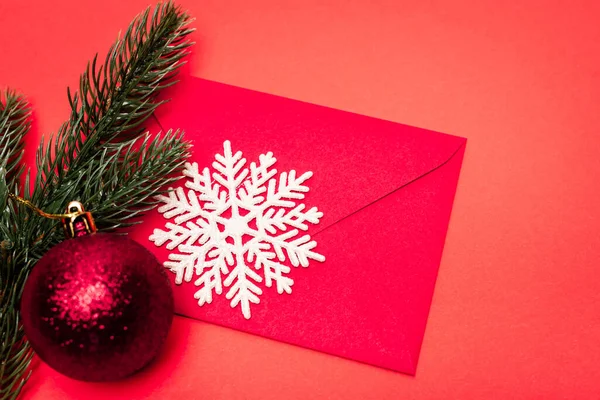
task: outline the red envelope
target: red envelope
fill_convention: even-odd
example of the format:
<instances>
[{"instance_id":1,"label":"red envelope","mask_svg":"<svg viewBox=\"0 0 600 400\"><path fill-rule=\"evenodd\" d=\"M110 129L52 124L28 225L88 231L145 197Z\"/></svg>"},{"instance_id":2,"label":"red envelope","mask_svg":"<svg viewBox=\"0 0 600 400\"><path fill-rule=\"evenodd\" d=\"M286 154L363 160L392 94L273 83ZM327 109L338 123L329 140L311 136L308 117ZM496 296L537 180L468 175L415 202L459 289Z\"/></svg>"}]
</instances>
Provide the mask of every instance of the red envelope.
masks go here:
<instances>
[{"instance_id":1,"label":"red envelope","mask_svg":"<svg viewBox=\"0 0 600 400\"><path fill-rule=\"evenodd\" d=\"M317 245L311 250L325 257L325 261L310 260L307 268L295 267L286 259L290 277L294 281L291 294L279 294L276 287L265 287L264 274L258 304L251 303L251 316L248 320L224 293L214 293L210 304L199 306L194 294L200 289L193 284L197 277L174 287L177 313L190 317L350 359L410 374L415 373L466 143L462 138L191 77L178 85L169 94L174 99L159 111L156 118L163 129L182 128L194 145L192 160L201 172L206 166L214 171L215 154L224 154L224 141L230 141L233 154L241 150L249 168L251 161L259 162L260 155L272 152L278 173L295 169L297 177L310 170L314 174L304 183L309 189L300 202L323 213L318 224L308 223L306 232ZM150 248L164 263L177 251L155 246L148 238L158 229L164 231L168 219L154 211L135 232L136 238ZM237 258L228 267L229 273L236 266ZM185 187L183 179L173 187Z\"/></svg>"}]
</instances>

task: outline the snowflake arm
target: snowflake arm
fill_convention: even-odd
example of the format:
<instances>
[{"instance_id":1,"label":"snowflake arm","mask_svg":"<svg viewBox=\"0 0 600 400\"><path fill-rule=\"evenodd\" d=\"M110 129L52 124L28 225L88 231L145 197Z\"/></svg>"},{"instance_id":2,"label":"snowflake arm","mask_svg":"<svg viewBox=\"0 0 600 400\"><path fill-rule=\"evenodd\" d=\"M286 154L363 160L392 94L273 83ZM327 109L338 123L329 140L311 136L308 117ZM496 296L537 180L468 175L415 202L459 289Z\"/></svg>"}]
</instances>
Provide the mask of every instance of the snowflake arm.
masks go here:
<instances>
[{"instance_id":1,"label":"snowflake arm","mask_svg":"<svg viewBox=\"0 0 600 400\"><path fill-rule=\"evenodd\" d=\"M195 281L195 285L200 288L194 295L200 306L211 303L213 299L212 295L213 291L218 295L222 294L223 287L222 276L229 272L228 264L234 264L234 259L232 251L226 246L218 246L207 254L212 258L204 263L202 268L205 272L201 273L200 277Z\"/></svg>"},{"instance_id":2,"label":"snowflake arm","mask_svg":"<svg viewBox=\"0 0 600 400\"><path fill-rule=\"evenodd\" d=\"M293 280L284 274L288 274L291 270L289 266L272 261L275 257L275 253L271 252L261 251L256 254L256 259L255 263L256 269L263 269L265 278L265 287L272 287L274 281L275 282L277 291L280 295L284 293L291 294L292 290Z\"/></svg>"},{"instance_id":3,"label":"snowflake arm","mask_svg":"<svg viewBox=\"0 0 600 400\"><path fill-rule=\"evenodd\" d=\"M230 304L232 308L240 304L243 316L247 319L251 318L250 303L257 304L261 301L258 296L262 294L262 290L255 284L263 281L262 278L245 263L243 257L238 254L235 268L229 274L225 280L224 284L230 288L225 297L232 302Z\"/></svg>"},{"instance_id":4,"label":"snowflake arm","mask_svg":"<svg viewBox=\"0 0 600 400\"><path fill-rule=\"evenodd\" d=\"M246 159L242 157L242 152L240 151L233 154L231 149L231 145L229 141L224 141L224 155L218 154L215 157L216 161L212 165L217 172L212 174L213 179L228 190L229 198L230 203L235 204L236 192L237 187L242 183L248 174L248 169L242 169L246 163Z\"/></svg>"},{"instance_id":5,"label":"snowflake arm","mask_svg":"<svg viewBox=\"0 0 600 400\"><path fill-rule=\"evenodd\" d=\"M205 259L206 255L206 249L200 247L183 245L178 248L180 253L169 254L169 260L164 263L164 266L176 274L175 281L176 284L181 284L183 281L190 282L194 274L201 273L202 268L201 266Z\"/></svg>"},{"instance_id":6,"label":"snowflake arm","mask_svg":"<svg viewBox=\"0 0 600 400\"><path fill-rule=\"evenodd\" d=\"M156 228L150 238L158 247L166 243L167 249L171 250L177 248L179 253L169 254L169 261L165 262L165 267L176 273L176 283L180 284L184 279L187 283L191 281L193 274L206 259L206 254L215 244L213 238L218 237L218 228L214 220L206 221L199 219L197 224L190 221L184 226L168 223L166 224L167 232ZM194 246L195 242L202 246ZM202 268L199 269L200 273Z\"/></svg>"},{"instance_id":7,"label":"snowflake arm","mask_svg":"<svg viewBox=\"0 0 600 400\"><path fill-rule=\"evenodd\" d=\"M197 163L186 163L183 174L192 180L186 182L185 186L199 194L198 199L204 202L203 207L205 210L212 211L219 215L228 209L227 192L221 190L221 186L217 183L213 185L211 181L210 171L206 167L201 174ZM169 218L166 214L165 218Z\"/></svg>"},{"instance_id":8,"label":"snowflake arm","mask_svg":"<svg viewBox=\"0 0 600 400\"><path fill-rule=\"evenodd\" d=\"M311 238L308 234L297 238L294 238L299 232L295 229L273 237L268 236L261 238L272 245L279 261L284 262L286 259L286 253L291 263L295 267L301 266L305 267L309 267L309 259L313 259L321 262L325 261L325 257L322 255L312 251L317 245L316 241L311 241ZM295 239L290 241L293 238Z\"/></svg>"},{"instance_id":9,"label":"snowflake arm","mask_svg":"<svg viewBox=\"0 0 600 400\"><path fill-rule=\"evenodd\" d=\"M306 207L304 204L299 204L294 208L286 212L286 209L281 208L276 212L274 208L269 208L264 215L257 217L257 226L260 230L264 230L272 234L276 234L277 230L285 231L290 226L304 231L308 229L308 225L304 222L309 222L316 225L324 214L314 207L307 211L303 212Z\"/></svg>"},{"instance_id":10,"label":"snowflake arm","mask_svg":"<svg viewBox=\"0 0 600 400\"><path fill-rule=\"evenodd\" d=\"M254 263L256 270L263 270L265 278L265 286L272 287L273 282L276 282L277 286L277 290L280 295L284 292L290 294L293 283L292 279L284 275L290 272L291 269L287 266L273 261L272 260L276 258L276 254L270 250L271 246L270 244L262 241L258 238L255 238L247 243L247 258L249 263Z\"/></svg>"},{"instance_id":11,"label":"snowflake arm","mask_svg":"<svg viewBox=\"0 0 600 400\"><path fill-rule=\"evenodd\" d=\"M279 184L277 185L276 179L271 179L268 184L267 195L267 199L258 210L262 211L269 207L291 207L295 205L294 201L284 199L302 199L305 197L305 193L309 191L309 188L302 184L312 176L312 172L307 172L296 178L296 170L292 170L288 173L282 172L279 177Z\"/></svg>"},{"instance_id":12,"label":"snowflake arm","mask_svg":"<svg viewBox=\"0 0 600 400\"><path fill-rule=\"evenodd\" d=\"M266 199L261 195L267 190L264 186L268 181L276 175L277 171L276 169L268 169L275 164L276 160L271 151L267 153L259 156L259 164L252 162L250 166L250 177L244 183L243 187L239 189L238 194L240 208L241 207L249 210Z\"/></svg>"},{"instance_id":13,"label":"snowflake arm","mask_svg":"<svg viewBox=\"0 0 600 400\"><path fill-rule=\"evenodd\" d=\"M174 190L170 190L167 196L163 195L156 196L156 199L165 204L158 208L159 213L164 214L165 218L170 219L176 216L175 223L180 224L205 214L198 200L193 191L189 191L187 197L183 188L180 187Z\"/></svg>"}]
</instances>

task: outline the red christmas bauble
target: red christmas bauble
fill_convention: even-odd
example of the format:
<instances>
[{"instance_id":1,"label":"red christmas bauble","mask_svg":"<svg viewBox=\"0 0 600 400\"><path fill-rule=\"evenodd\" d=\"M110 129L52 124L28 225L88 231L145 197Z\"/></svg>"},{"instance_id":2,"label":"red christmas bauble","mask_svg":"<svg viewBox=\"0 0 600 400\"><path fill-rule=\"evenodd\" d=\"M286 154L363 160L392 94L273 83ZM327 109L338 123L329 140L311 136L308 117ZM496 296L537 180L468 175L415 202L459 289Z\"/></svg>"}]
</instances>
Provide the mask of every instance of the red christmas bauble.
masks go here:
<instances>
[{"instance_id":1,"label":"red christmas bauble","mask_svg":"<svg viewBox=\"0 0 600 400\"><path fill-rule=\"evenodd\" d=\"M154 256L145 248L127 237L110 234L95 234L68 239L51 249L34 267L25 285L21 303L21 315L25 333L32 347L39 357L57 371L72 378L87 381L106 381L115 380L128 376L146 365L157 355L165 340L173 318L173 296L166 273Z\"/></svg>"}]
</instances>

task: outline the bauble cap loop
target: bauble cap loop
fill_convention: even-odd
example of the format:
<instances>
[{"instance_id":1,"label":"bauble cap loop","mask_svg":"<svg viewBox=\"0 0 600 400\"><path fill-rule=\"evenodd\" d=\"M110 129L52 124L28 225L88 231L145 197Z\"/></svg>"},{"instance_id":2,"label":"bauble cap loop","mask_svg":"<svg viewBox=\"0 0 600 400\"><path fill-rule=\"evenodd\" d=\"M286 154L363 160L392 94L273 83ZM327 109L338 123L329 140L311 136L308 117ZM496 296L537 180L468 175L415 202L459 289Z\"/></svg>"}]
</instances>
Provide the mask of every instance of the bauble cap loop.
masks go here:
<instances>
[{"instance_id":1,"label":"bauble cap loop","mask_svg":"<svg viewBox=\"0 0 600 400\"><path fill-rule=\"evenodd\" d=\"M67 208L67 213L70 216L62 219L63 226L66 238L71 238L89 235L97 232L94 220L91 213L85 211L83 204L77 201L71 201Z\"/></svg>"}]
</instances>

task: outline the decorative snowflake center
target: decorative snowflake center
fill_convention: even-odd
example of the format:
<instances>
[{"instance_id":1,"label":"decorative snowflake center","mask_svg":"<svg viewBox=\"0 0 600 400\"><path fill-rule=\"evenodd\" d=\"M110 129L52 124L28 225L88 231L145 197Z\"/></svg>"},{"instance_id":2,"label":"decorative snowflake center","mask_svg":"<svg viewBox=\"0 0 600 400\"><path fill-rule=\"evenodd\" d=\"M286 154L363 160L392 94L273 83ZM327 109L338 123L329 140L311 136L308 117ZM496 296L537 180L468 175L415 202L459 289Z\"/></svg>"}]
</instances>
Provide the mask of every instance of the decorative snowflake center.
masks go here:
<instances>
[{"instance_id":1,"label":"decorative snowflake center","mask_svg":"<svg viewBox=\"0 0 600 400\"><path fill-rule=\"evenodd\" d=\"M170 191L168 196L158 196L158 200L164 204L158 210L167 219L174 218L174 223L166 222L166 231L156 229L149 239L159 246L165 244L169 250L177 249L177 253L171 253L165 266L176 274L175 283L189 282L196 276L195 284L200 289L194 294L200 306L212 302L213 293L220 295L227 288L226 296L232 308L240 305L242 313L247 320L251 317L250 304L258 304L263 290L256 285L264 281L264 286L271 287L275 283L279 294L290 293L293 280L287 276L291 269L283 263L287 260L295 267L308 267L310 259L323 262L325 257L313 251L317 244L307 235L300 236L299 232L308 230L308 224L318 224L323 214L316 207L306 210L306 206L298 203L310 189L303 184L313 175L311 171L296 177L296 171L283 172L276 178L277 170L272 167L277 161L271 152L260 155L258 164L252 162L249 168L244 168L246 161L240 152L232 153L230 141L225 141L223 154L217 154L212 165L215 171L211 174L207 167L200 173L197 163L186 163L184 175L190 179L185 183L187 194L182 187Z\"/></svg>"},{"instance_id":2,"label":"decorative snowflake center","mask_svg":"<svg viewBox=\"0 0 600 400\"><path fill-rule=\"evenodd\" d=\"M249 229L247 219L239 215L234 215L229 219L225 221L224 226L224 234L233 238L234 239L241 238L243 234L247 233Z\"/></svg>"}]
</instances>

